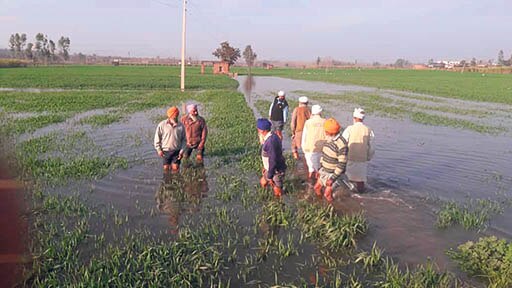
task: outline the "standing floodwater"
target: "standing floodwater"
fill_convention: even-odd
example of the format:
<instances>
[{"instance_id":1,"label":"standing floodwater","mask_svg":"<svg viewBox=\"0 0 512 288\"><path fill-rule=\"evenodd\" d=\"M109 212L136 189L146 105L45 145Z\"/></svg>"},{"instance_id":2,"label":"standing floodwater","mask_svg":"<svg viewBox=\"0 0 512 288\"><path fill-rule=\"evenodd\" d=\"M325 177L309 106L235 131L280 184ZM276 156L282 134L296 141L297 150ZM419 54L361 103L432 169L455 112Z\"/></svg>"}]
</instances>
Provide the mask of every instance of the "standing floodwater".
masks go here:
<instances>
[{"instance_id":1,"label":"standing floodwater","mask_svg":"<svg viewBox=\"0 0 512 288\"><path fill-rule=\"evenodd\" d=\"M436 205L426 199L454 200L460 202L478 199L502 199L510 196L512 181L510 173L512 169L512 140L505 130L497 134L482 133L465 129L415 123L413 119L396 119L395 115L386 115L377 109L380 104L376 103L375 111L369 113L364 122L376 132L376 153L369 166L369 192L334 204L341 209L364 210L371 219L370 239L379 243L391 254L411 263L419 263L430 257L437 258L441 264L446 261L445 250L471 238L473 234L465 231L441 230L434 227ZM256 111L255 104L269 102L278 90L285 90L289 99L296 99L304 94L310 98L310 104L320 104L329 116L335 117L345 127L351 124L353 108L360 105L357 97L364 97L368 94L376 94L380 99L394 101L407 107L432 107L432 113L447 111L444 115L451 116L449 109L456 103L457 107L467 107L479 115L490 115L489 123L493 121L491 113L497 109L495 104L455 100L432 96L380 90L372 88L270 77L254 77L249 81L247 77L239 77L240 91L244 93L249 105ZM510 237L512 233L512 225L508 220L512 214L507 208L504 214L497 217L496 221L491 221L492 227ZM502 110L508 111L512 108L500 105ZM251 83L251 88L247 88L246 83ZM356 97L355 103L349 103Z\"/></svg>"}]
</instances>

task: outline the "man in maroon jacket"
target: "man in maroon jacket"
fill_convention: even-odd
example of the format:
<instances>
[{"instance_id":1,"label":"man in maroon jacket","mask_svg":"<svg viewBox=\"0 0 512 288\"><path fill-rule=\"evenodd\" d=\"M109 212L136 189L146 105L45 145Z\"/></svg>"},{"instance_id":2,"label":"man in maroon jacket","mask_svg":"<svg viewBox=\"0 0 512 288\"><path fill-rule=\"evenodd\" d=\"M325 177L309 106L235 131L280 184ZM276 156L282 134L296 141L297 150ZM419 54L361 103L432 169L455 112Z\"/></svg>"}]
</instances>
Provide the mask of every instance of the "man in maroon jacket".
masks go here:
<instances>
[{"instance_id":1,"label":"man in maroon jacket","mask_svg":"<svg viewBox=\"0 0 512 288\"><path fill-rule=\"evenodd\" d=\"M188 114L183 117L181 121L185 127L187 144L184 150L183 158L188 158L191 154L194 149L197 149L197 153L196 158L198 162L202 162L204 154L204 148L208 132L206 123L204 118L198 115L197 104L190 104L186 107Z\"/></svg>"}]
</instances>

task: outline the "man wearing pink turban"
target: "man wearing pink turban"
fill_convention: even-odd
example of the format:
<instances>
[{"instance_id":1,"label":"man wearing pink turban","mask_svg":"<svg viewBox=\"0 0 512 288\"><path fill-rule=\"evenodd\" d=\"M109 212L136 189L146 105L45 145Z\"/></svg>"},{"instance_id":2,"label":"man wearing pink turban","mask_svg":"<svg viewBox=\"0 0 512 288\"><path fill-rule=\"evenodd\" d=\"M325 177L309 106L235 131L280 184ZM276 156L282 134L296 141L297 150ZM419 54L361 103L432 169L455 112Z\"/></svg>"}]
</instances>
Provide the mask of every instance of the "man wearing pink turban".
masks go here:
<instances>
[{"instance_id":1,"label":"man wearing pink turban","mask_svg":"<svg viewBox=\"0 0 512 288\"><path fill-rule=\"evenodd\" d=\"M194 149L197 149L197 153L196 157L197 161L201 163L203 160L204 152L204 148L207 136L208 131L206 123L204 118L198 115L197 104L190 104L186 106L187 114L183 117L182 117L181 121L185 127L187 143L185 148L183 157L188 158L191 154Z\"/></svg>"}]
</instances>

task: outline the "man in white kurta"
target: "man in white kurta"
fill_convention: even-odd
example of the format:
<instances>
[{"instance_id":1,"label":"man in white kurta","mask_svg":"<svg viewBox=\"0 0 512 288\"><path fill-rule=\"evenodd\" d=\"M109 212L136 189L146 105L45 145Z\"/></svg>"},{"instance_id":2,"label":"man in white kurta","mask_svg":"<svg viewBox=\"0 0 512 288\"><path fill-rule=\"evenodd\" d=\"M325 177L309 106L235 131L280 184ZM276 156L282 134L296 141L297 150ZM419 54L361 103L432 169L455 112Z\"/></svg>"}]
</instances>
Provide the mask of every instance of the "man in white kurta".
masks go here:
<instances>
[{"instance_id":1,"label":"man in white kurta","mask_svg":"<svg viewBox=\"0 0 512 288\"><path fill-rule=\"evenodd\" d=\"M319 105L312 105L312 116L305 122L304 127L302 133L301 146L304 152L305 158L308 168L308 179L312 180L316 180L317 173L321 167L320 164L320 159L322 151L323 146L326 141L326 137L325 132L323 127L325 119L321 117L322 107Z\"/></svg>"},{"instance_id":2,"label":"man in white kurta","mask_svg":"<svg viewBox=\"0 0 512 288\"><path fill-rule=\"evenodd\" d=\"M368 163L372 158L375 152L374 145L374 131L363 123L365 116L365 111L361 108L356 108L353 113L353 125L348 126L344 131L342 135L348 143L348 161L346 171L347 178L356 185L358 192L363 192L365 188L365 182L367 182L367 173Z\"/></svg>"}]
</instances>

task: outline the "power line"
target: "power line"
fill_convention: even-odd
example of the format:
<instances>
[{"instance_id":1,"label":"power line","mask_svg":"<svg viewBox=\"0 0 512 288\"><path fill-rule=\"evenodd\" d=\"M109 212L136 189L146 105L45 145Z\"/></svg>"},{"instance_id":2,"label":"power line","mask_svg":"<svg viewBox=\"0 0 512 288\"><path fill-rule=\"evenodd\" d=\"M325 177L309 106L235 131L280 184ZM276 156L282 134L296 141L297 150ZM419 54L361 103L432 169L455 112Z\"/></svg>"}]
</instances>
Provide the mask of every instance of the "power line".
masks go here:
<instances>
[{"instance_id":1,"label":"power line","mask_svg":"<svg viewBox=\"0 0 512 288\"><path fill-rule=\"evenodd\" d=\"M163 1L159 0L150 0L150 1L161 4L162 5L169 7L176 8L180 8L176 5L178 4L174 4L174 5L168 2Z\"/></svg>"}]
</instances>

